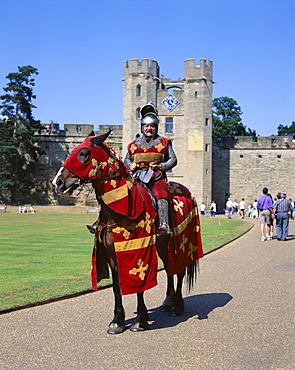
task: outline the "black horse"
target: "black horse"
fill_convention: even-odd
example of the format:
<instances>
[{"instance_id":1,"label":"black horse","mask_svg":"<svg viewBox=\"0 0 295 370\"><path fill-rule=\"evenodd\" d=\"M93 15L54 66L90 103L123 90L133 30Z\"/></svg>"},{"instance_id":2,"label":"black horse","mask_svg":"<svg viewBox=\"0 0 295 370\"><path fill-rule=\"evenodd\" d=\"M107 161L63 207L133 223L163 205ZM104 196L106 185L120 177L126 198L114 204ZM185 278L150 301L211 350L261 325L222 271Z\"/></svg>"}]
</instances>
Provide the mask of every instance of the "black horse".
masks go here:
<instances>
[{"instance_id":1,"label":"black horse","mask_svg":"<svg viewBox=\"0 0 295 370\"><path fill-rule=\"evenodd\" d=\"M115 225L124 225L130 221L124 212L119 213L110 206L109 195L121 197L124 190L127 198L127 204L131 204L128 199L138 188L141 193L146 193L151 204L152 200L147 191L140 185L135 183L128 170L117 153L104 142L111 131L97 137L92 133L76 148L72 152L58 172L53 182L58 194L69 195L84 182L91 181L96 193L97 200L101 207L100 218L100 223L106 226L95 237L95 254L101 253L97 258L102 259L109 265L112 273L114 298L115 298L114 318L109 325L107 333L112 334L122 333L125 328L125 314L122 302L122 293L120 289L119 272L113 230ZM156 239L156 250L164 265L167 275L167 287L166 296L160 311L169 312L171 316L181 316L184 312L184 302L182 296L182 286L184 277L186 274L189 290L193 285L196 278L198 259L203 256L200 235L198 209L194 198L190 196L186 199L192 210L185 221L177 229L172 226L173 234L186 232L188 222L194 223L194 229L189 230L189 234L180 245L176 245L178 240L173 236L169 235L159 236L153 235ZM142 331L148 329L148 314L143 295L145 288L137 293L137 315L131 326L130 331ZM186 261L185 265L181 267L181 271L177 270L177 285L175 290L173 273L169 266L171 255L177 263L177 253L185 252L185 244L189 247L188 253L189 257ZM170 207L173 211L173 205L177 206L182 213L183 201L172 199ZM187 189L178 183L172 183L171 188L178 189ZM105 194L105 187L111 184L113 191ZM157 217L150 222L156 225ZM102 273L99 279L106 277ZM197 234L198 238L191 242Z\"/></svg>"}]
</instances>

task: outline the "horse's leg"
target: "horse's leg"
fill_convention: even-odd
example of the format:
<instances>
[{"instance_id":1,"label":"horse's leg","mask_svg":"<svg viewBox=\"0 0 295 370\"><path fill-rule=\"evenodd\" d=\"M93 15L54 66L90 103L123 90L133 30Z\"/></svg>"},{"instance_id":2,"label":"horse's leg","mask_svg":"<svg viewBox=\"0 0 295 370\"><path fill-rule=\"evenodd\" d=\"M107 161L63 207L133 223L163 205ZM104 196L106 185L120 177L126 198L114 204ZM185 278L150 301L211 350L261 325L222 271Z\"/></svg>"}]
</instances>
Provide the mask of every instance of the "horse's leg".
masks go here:
<instances>
[{"instance_id":1,"label":"horse's leg","mask_svg":"<svg viewBox=\"0 0 295 370\"><path fill-rule=\"evenodd\" d=\"M175 294L174 283L174 276L169 276L167 273L167 282L166 297L162 304L161 308L161 312L170 312L170 311L174 305L174 298Z\"/></svg>"},{"instance_id":2,"label":"horse's leg","mask_svg":"<svg viewBox=\"0 0 295 370\"><path fill-rule=\"evenodd\" d=\"M183 279L185 275L185 268L184 271L177 275L177 286L176 291L174 297L173 303L174 303L173 307L170 312L170 315L173 316L180 316L184 314L184 303L182 295L182 287Z\"/></svg>"},{"instance_id":3,"label":"horse's leg","mask_svg":"<svg viewBox=\"0 0 295 370\"><path fill-rule=\"evenodd\" d=\"M147 330L149 326L148 321L148 314L147 309L144 302L143 292L139 293L137 293L137 315L132 324L130 330L135 332Z\"/></svg>"},{"instance_id":4,"label":"horse's leg","mask_svg":"<svg viewBox=\"0 0 295 370\"><path fill-rule=\"evenodd\" d=\"M172 308L174 304L174 297L175 293L174 284L174 278L173 276L169 276L167 272L168 270L168 249L169 235L168 237L164 235L157 238L157 250L158 254L162 261L167 275L167 282L166 297L162 304L161 308L161 312L169 312Z\"/></svg>"},{"instance_id":5,"label":"horse's leg","mask_svg":"<svg viewBox=\"0 0 295 370\"><path fill-rule=\"evenodd\" d=\"M125 312L123 307L122 298L120 291L119 281L118 276L118 272L116 264L112 263L110 263L111 271L112 271L113 287L113 291L115 300L114 317L109 326L107 333L112 334L118 334L123 332L125 328Z\"/></svg>"}]
</instances>

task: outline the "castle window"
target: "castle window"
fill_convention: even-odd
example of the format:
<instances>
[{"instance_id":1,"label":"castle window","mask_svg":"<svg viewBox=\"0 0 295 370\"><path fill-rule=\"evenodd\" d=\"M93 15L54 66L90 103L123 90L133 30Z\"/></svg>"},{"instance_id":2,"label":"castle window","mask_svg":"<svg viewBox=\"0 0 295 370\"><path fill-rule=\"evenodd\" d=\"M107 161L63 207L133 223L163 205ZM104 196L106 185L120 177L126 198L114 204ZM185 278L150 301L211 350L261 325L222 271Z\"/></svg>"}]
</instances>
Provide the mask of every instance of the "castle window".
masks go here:
<instances>
[{"instance_id":1,"label":"castle window","mask_svg":"<svg viewBox=\"0 0 295 370\"><path fill-rule=\"evenodd\" d=\"M258 155L259 158L262 158L262 155Z\"/></svg>"},{"instance_id":2,"label":"castle window","mask_svg":"<svg viewBox=\"0 0 295 370\"><path fill-rule=\"evenodd\" d=\"M205 126L208 126L209 122L209 119L207 118L205 118Z\"/></svg>"},{"instance_id":3,"label":"castle window","mask_svg":"<svg viewBox=\"0 0 295 370\"><path fill-rule=\"evenodd\" d=\"M165 132L167 133L171 133L175 132L173 130L173 117L167 117L165 123Z\"/></svg>"},{"instance_id":4,"label":"castle window","mask_svg":"<svg viewBox=\"0 0 295 370\"><path fill-rule=\"evenodd\" d=\"M277 155L277 158L281 158L281 155Z\"/></svg>"},{"instance_id":5,"label":"castle window","mask_svg":"<svg viewBox=\"0 0 295 370\"><path fill-rule=\"evenodd\" d=\"M208 152L209 150L209 144L205 144L205 151Z\"/></svg>"},{"instance_id":6,"label":"castle window","mask_svg":"<svg viewBox=\"0 0 295 370\"><path fill-rule=\"evenodd\" d=\"M136 90L136 95L137 97L141 96L141 85L137 85Z\"/></svg>"},{"instance_id":7,"label":"castle window","mask_svg":"<svg viewBox=\"0 0 295 370\"><path fill-rule=\"evenodd\" d=\"M77 125L76 128L77 133L80 134L81 132L81 126L79 125Z\"/></svg>"},{"instance_id":8,"label":"castle window","mask_svg":"<svg viewBox=\"0 0 295 370\"><path fill-rule=\"evenodd\" d=\"M137 108L136 111L136 118L139 119L140 119L140 108Z\"/></svg>"},{"instance_id":9,"label":"castle window","mask_svg":"<svg viewBox=\"0 0 295 370\"><path fill-rule=\"evenodd\" d=\"M199 97L198 96L198 92L196 90L195 92L195 98Z\"/></svg>"},{"instance_id":10,"label":"castle window","mask_svg":"<svg viewBox=\"0 0 295 370\"><path fill-rule=\"evenodd\" d=\"M210 170L206 169L206 177L208 175L209 171Z\"/></svg>"},{"instance_id":11,"label":"castle window","mask_svg":"<svg viewBox=\"0 0 295 370\"><path fill-rule=\"evenodd\" d=\"M240 155L240 158L243 158L243 155Z\"/></svg>"}]
</instances>

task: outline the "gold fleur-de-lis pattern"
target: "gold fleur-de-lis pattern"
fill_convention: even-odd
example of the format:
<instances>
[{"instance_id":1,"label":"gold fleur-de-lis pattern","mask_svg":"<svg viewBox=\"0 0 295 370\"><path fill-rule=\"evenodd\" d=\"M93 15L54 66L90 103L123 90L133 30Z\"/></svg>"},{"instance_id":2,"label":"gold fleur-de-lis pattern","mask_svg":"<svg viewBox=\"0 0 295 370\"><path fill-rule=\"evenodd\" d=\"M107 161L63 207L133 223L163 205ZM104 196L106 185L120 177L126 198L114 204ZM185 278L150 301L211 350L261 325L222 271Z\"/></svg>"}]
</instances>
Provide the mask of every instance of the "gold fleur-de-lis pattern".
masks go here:
<instances>
[{"instance_id":1,"label":"gold fleur-de-lis pattern","mask_svg":"<svg viewBox=\"0 0 295 370\"><path fill-rule=\"evenodd\" d=\"M137 264L138 266L138 268L134 267L133 269L129 270L129 274L136 275L139 273L139 278L142 280L144 280L145 276L146 273L149 267L149 266L147 263L146 266L143 266L143 262L142 259L139 259Z\"/></svg>"},{"instance_id":2,"label":"gold fleur-de-lis pattern","mask_svg":"<svg viewBox=\"0 0 295 370\"><path fill-rule=\"evenodd\" d=\"M130 146L130 150L132 154L134 153L137 148L137 146L133 144Z\"/></svg>"},{"instance_id":3,"label":"gold fleur-de-lis pattern","mask_svg":"<svg viewBox=\"0 0 295 370\"><path fill-rule=\"evenodd\" d=\"M179 247L184 253L185 250L185 246L188 240L188 238L184 235L183 234L182 241L182 242Z\"/></svg>"},{"instance_id":4,"label":"gold fleur-de-lis pattern","mask_svg":"<svg viewBox=\"0 0 295 370\"><path fill-rule=\"evenodd\" d=\"M112 230L114 232L118 234L122 232L123 232L123 236L126 240L130 238L131 231L137 230L135 229L138 228L143 228L149 234L151 233L151 229L153 224L154 224L154 220L149 213L146 212L145 216L146 217L138 222L128 222L127 219L122 222L122 226L118 226Z\"/></svg>"},{"instance_id":5,"label":"gold fleur-de-lis pattern","mask_svg":"<svg viewBox=\"0 0 295 370\"><path fill-rule=\"evenodd\" d=\"M183 201L180 201L176 199L173 199L173 209L178 212L180 212L181 215L183 215L183 208L184 204Z\"/></svg>"},{"instance_id":6,"label":"gold fleur-de-lis pattern","mask_svg":"<svg viewBox=\"0 0 295 370\"><path fill-rule=\"evenodd\" d=\"M93 158L92 160L92 164L93 168L89 171L88 176L88 177L92 177L97 176L95 177L100 178L101 174L101 170L103 170L107 164L106 162L100 162L100 164L99 165L97 160Z\"/></svg>"},{"instance_id":7,"label":"gold fleur-de-lis pattern","mask_svg":"<svg viewBox=\"0 0 295 370\"><path fill-rule=\"evenodd\" d=\"M192 259L193 261L194 259L194 252L196 252L198 247L193 245L191 242L189 244L188 257Z\"/></svg>"},{"instance_id":8,"label":"gold fleur-de-lis pattern","mask_svg":"<svg viewBox=\"0 0 295 370\"><path fill-rule=\"evenodd\" d=\"M164 149L164 147L162 143L160 143L154 147L156 148L159 153L160 151L161 153L162 149Z\"/></svg>"}]
</instances>

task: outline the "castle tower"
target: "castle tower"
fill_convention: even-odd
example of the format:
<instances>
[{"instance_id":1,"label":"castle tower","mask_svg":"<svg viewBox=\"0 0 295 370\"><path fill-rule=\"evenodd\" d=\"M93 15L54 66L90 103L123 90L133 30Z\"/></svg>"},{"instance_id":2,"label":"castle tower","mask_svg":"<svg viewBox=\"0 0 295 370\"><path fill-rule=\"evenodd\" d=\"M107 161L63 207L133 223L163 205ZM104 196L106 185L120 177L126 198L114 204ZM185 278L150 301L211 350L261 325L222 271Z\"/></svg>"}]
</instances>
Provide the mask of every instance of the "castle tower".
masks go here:
<instances>
[{"instance_id":1,"label":"castle tower","mask_svg":"<svg viewBox=\"0 0 295 370\"><path fill-rule=\"evenodd\" d=\"M141 63L138 59L132 59L124 62L124 91L123 114L123 155L125 155L127 144L134 139L136 134L140 133L140 109L150 98L156 105L159 112L159 134L171 139L178 158L178 165L168 174L169 180L180 182L189 188L200 204L203 200L207 206L211 203L212 156L212 61L208 62L204 59L200 59L200 65L195 65L195 59L185 59L184 78L179 78L176 82L159 75L160 69L156 60L142 59Z\"/></svg>"},{"instance_id":2,"label":"castle tower","mask_svg":"<svg viewBox=\"0 0 295 370\"><path fill-rule=\"evenodd\" d=\"M131 141L135 139L135 135L140 132L140 109L150 98L156 105L157 99L157 94L159 82L158 78L159 76L159 70L158 63L152 59L149 65L149 59L143 58L141 62L137 59L133 59L124 62L124 83L123 106L123 126L124 130L123 137L123 154L126 153L127 144Z\"/></svg>"}]
</instances>

